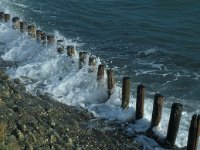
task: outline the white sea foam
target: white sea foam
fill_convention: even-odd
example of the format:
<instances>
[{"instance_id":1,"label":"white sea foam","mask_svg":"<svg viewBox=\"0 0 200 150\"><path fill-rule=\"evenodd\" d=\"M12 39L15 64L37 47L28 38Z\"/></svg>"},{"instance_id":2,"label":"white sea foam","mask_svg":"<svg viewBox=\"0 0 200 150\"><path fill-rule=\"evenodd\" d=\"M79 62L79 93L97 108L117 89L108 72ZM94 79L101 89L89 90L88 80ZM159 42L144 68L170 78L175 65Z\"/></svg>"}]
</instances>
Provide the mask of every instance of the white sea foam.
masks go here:
<instances>
[{"instance_id":1,"label":"white sea foam","mask_svg":"<svg viewBox=\"0 0 200 150\"><path fill-rule=\"evenodd\" d=\"M97 83L96 73L88 73L88 65L84 66L80 71L79 66L78 53L76 53L75 57L71 58L66 55L66 51L61 55L56 52L56 45L46 46L36 42L36 40L32 39L26 34L22 34L12 29L10 24L4 24L0 23L0 42L4 43L4 49L0 52L4 54L1 57L6 60L13 61L18 63L18 67L14 68L10 68L6 71L14 78L20 78L27 84L27 89L35 93L39 91L51 94L56 99L68 105L80 106L87 109L97 117L124 122L131 120L135 117L135 110L136 100L132 93L129 107L126 111L121 108L121 87L117 86L115 87L113 95L107 100L107 96L106 73L105 78L101 83ZM128 131L131 134L144 131L148 129L150 124L152 109L153 108L152 104L153 98L145 99L145 111L144 118L128 125L124 130ZM190 112L183 111L182 116L181 123L176 143L179 147L185 146L187 142L188 130L191 116L195 113L200 113L199 109L189 113ZM167 132L168 120L169 120L170 108L164 106L162 118L160 125L154 129L155 133L164 138ZM143 144L145 149L161 149L159 145L154 141L144 136L139 136L135 139ZM59 34L56 30L54 33L56 39L63 39L66 45L74 45L75 47L79 47L79 43L74 43L70 40ZM150 64L159 70L162 65L161 65ZM97 67L101 63L100 59L98 59ZM155 50L149 50L148 53L152 53ZM131 91L135 91L134 86Z\"/></svg>"}]
</instances>

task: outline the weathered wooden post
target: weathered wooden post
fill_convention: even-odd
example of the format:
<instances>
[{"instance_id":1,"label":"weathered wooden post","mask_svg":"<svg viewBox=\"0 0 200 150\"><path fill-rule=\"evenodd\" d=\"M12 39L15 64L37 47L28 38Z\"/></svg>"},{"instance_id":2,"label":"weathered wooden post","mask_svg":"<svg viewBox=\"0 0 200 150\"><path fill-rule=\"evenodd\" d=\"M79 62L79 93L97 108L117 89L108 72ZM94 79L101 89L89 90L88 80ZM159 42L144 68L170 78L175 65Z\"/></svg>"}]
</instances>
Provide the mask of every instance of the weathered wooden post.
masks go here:
<instances>
[{"instance_id":1,"label":"weathered wooden post","mask_svg":"<svg viewBox=\"0 0 200 150\"><path fill-rule=\"evenodd\" d=\"M139 85L138 85L137 89L137 93L136 108L136 116L135 116L137 120L142 119L143 118L144 110L144 101L145 87L145 86L141 84Z\"/></svg>"},{"instance_id":2,"label":"weathered wooden post","mask_svg":"<svg viewBox=\"0 0 200 150\"><path fill-rule=\"evenodd\" d=\"M42 30L36 30L36 37L37 41L41 41L41 37L43 32Z\"/></svg>"},{"instance_id":3,"label":"weathered wooden post","mask_svg":"<svg viewBox=\"0 0 200 150\"><path fill-rule=\"evenodd\" d=\"M75 55L75 47L73 46L67 46L67 55L71 57Z\"/></svg>"},{"instance_id":4,"label":"weathered wooden post","mask_svg":"<svg viewBox=\"0 0 200 150\"><path fill-rule=\"evenodd\" d=\"M18 17L13 17L12 20L12 25L14 29L20 29L20 18Z\"/></svg>"},{"instance_id":5,"label":"weathered wooden post","mask_svg":"<svg viewBox=\"0 0 200 150\"><path fill-rule=\"evenodd\" d=\"M131 89L130 85L131 87L130 77L125 77L123 78L122 93L122 103L121 107L124 109L127 109L129 107L130 95L130 87Z\"/></svg>"},{"instance_id":6,"label":"weathered wooden post","mask_svg":"<svg viewBox=\"0 0 200 150\"><path fill-rule=\"evenodd\" d=\"M183 108L183 105L179 103L173 103L171 108L171 112L169 121L167 135L166 139L169 143L170 145L174 146L175 144L175 142L177 135L179 127L181 116Z\"/></svg>"},{"instance_id":7,"label":"weathered wooden post","mask_svg":"<svg viewBox=\"0 0 200 150\"><path fill-rule=\"evenodd\" d=\"M112 69L108 69L107 72L107 79L108 93L108 98L111 98L109 97L113 94L114 90L113 92L114 89L115 83L114 73Z\"/></svg>"},{"instance_id":8,"label":"weathered wooden post","mask_svg":"<svg viewBox=\"0 0 200 150\"><path fill-rule=\"evenodd\" d=\"M96 57L93 56L89 58L89 72L95 72L96 70L96 65L97 61L96 63Z\"/></svg>"},{"instance_id":9,"label":"weathered wooden post","mask_svg":"<svg viewBox=\"0 0 200 150\"><path fill-rule=\"evenodd\" d=\"M4 12L0 12L0 21L3 21L4 19Z\"/></svg>"},{"instance_id":10,"label":"weathered wooden post","mask_svg":"<svg viewBox=\"0 0 200 150\"><path fill-rule=\"evenodd\" d=\"M4 20L5 22L9 22L10 20L10 14L4 14Z\"/></svg>"},{"instance_id":11,"label":"weathered wooden post","mask_svg":"<svg viewBox=\"0 0 200 150\"><path fill-rule=\"evenodd\" d=\"M27 30L28 28L28 34L33 38L37 37L36 36L36 27L33 25L28 25Z\"/></svg>"},{"instance_id":12,"label":"weathered wooden post","mask_svg":"<svg viewBox=\"0 0 200 150\"><path fill-rule=\"evenodd\" d=\"M191 124L190 125L188 139L187 146L187 150L198 150L198 144L200 133L200 115L195 114L195 115L192 116Z\"/></svg>"},{"instance_id":13,"label":"weathered wooden post","mask_svg":"<svg viewBox=\"0 0 200 150\"><path fill-rule=\"evenodd\" d=\"M28 29L27 24L27 23L23 21L20 21L20 31L23 32L27 31L27 27Z\"/></svg>"},{"instance_id":14,"label":"weathered wooden post","mask_svg":"<svg viewBox=\"0 0 200 150\"><path fill-rule=\"evenodd\" d=\"M163 96L159 94L155 94L154 101L153 111L152 113L151 128L152 128L159 125L162 115L163 101L164 96L163 98Z\"/></svg>"},{"instance_id":15,"label":"weathered wooden post","mask_svg":"<svg viewBox=\"0 0 200 150\"><path fill-rule=\"evenodd\" d=\"M41 37L42 44L46 44L46 33L44 32L42 32Z\"/></svg>"},{"instance_id":16,"label":"weathered wooden post","mask_svg":"<svg viewBox=\"0 0 200 150\"><path fill-rule=\"evenodd\" d=\"M57 40L57 52L61 54L62 53L64 52L64 47L63 42L65 41L61 40Z\"/></svg>"},{"instance_id":17,"label":"weathered wooden post","mask_svg":"<svg viewBox=\"0 0 200 150\"><path fill-rule=\"evenodd\" d=\"M101 64L98 66L97 77L97 81L99 81L103 80L104 76L104 66L105 65Z\"/></svg>"},{"instance_id":18,"label":"weathered wooden post","mask_svg":"<svg viewBox=\"0 0 200 150\"><path fill-rule=\"evenodd\" d=\"M83 67L86 63L87 56L87 52L79 52L79 69L82 69Z\"/></svg>"},{"instance_id":19,"label":"weathered wooden post","mask_svg":"<svg viewBox=\"0 0 200 150\"><path fill-rule=\"evenodd\" d=\"M47 43L49 44L53 44L55 41L55 39L53 35L47 35Z\"/></svg>"}]
</instances>

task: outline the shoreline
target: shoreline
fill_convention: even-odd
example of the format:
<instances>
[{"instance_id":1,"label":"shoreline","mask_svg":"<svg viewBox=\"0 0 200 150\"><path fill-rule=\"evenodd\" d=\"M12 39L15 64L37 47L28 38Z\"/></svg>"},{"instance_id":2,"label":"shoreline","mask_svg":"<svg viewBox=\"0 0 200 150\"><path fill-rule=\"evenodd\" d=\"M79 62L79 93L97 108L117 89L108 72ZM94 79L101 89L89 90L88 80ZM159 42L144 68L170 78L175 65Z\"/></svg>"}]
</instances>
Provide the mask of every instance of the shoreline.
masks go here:
<instances>
[{"instance_id":1,"label":"shoreline","mask_svg":"<svg viewBox=\"0 0 200 150\"><path fill-rule=\"evenodd\" d=\"M92 135L94 135L98 140L99 141L103 140L105 139L97 138L99 134L104 136L113 138L113 139L116 143L114 144L123 149L124 149L124 145L130 145L134 139L134 137L136 137L139 135L144 135L153 139L162 146L166 148L177 149L173 141L171 144L157 135L155 135L153 131L148 130L143 132L136 132L133 136L132 134L132 139L129 139L128 135L123 134L123 132L117 129L122 129L123 127L119 128L119 123L116 128L111 129L111 131L106 130L104 131L100 130L100 131L96 129L96 126L100 124L100 129L104 125L104 121L101 119L96 119L89 113L85 110L81 108L77 107L67 106L66 104L62 104L65 106L60 106L60 103L47 95L43 94L39 94L35 96L29 93L24 92L26 91L26 90L22 83L21 83L19 79L17 79L11 80L7 75L3 75L2 80L4 81L5 79L5 85L3 85L2 90L3 88L3 99L10 99L14 100L16 99L20 101L19 106L18 107L18 102L12 107L11 108L14 112L19 114L19 115L15 117L21 117L21 112L22 111L25 114L29 114L29 117L25 118L39 117L40 118L36 119L42 126L44 122L44 128L49 126L50 123L50 131L53 131L52 127L55 127L56 122L62 125L66 123L63 119L64 117L73 124L72 128L68 123L68 127L69 125L71 129L65 130L65 132L74 131L72 135L72 136L76 135L73 139L78 140L78 142L79 143L79 133L76 132L77 128L81 130L92 130L91 136ZM17 128L13 131L10 133L13 134L17 140L19 136L18 134L24 133L20 131L18 131L18 126L19 126L24 123L18 123L18 120L15 120ZM84 146L80 148L87 149L88 146L85 147L85 145L88 145L90 138L90 134L88 135L84 133L85 134L81 134L84 138L83 140ZM5 67L15 67L16 64L12 62L7 62L3 60L0 60L0 67L5 65ZM98 121L94 123L94 128L89 128L87 123L91 121L92 120L98 120ZM43 139L47 142L45 144L52 140L53 137L49 136L48 137L48 138ZM6 131L7 123L2 123L3 135L4 133L4 127ZM69 118L66 118L66 114L62 114L58 111L61 110L71 115L67 116ZM18 110L21 105L24 106L23 105L28 108L27 110L22 108L23 109L20 111ZM99 144L98 146L89 145L91 149L98 149L98 148ZM46 44L52 44L52 41L56 39L48 41L46 42L50 42ZM54 142L56 142L58 137L57 135L55 139L54 137ZM50 142L50 149L52 149L52 144L53 142ZM52 109L53 113L49 112L49 108ZM57 121L57 117L60 118L61 122ZM123 138L121 139L119 138L122 133ZM173 134L173 131L169 131L170 134ZM118 143L123 143L122 146L119 144L115 144ZM107 148L108 148L106 144L102 144ZM82 59L78 60L81 62L83 58L79 57ZM105 142L110 144L109 140ZM79 55L83 53L84 52L79 52ZM38 117L37 110L39 111L39 115ZM48 131L44 132L49 135ZM72 149L76 147L76 145L71 147L73 148ZM140 95L144 95L144 93L140 93ZM70 137L70 141L74 141ZM28 102L24 99L26 99L28 98ZM80 118L80 115L82 118L82 115L84 119ZM112 149L117 149L114 147L112 147ZM5 104L5 101L1 102ZM136 118L138 120L142 118ZM86 142L85 139L89 139ZM141 148L143 146L137 146ZM8 103L12 106L13 104ZM134 148L131 146L127 146L129 147ZM104 148L105 147L101 147L100 149ZM35 35L36 31L35 33L34 31L34 37ZM6 105L7 107L7 101L6 103L5 107ZM40 112L42 114L40 117ZM124 144L124 140L125 142L127 144ZM80 145L78 144L78 149ZM53 36L48 36L51 37L55 37ZM182 105L181 103L181 107L182 109ZM33 115L32 113L34 113L34 117ZM78 116L76 116L77 114L78 112ZM53 121L53 125L51 124ZM96 131L98 131L97 135ZM24 134L24 138L25 140L25 136ZM72 142L74 143L78 143L76 142ZM148 149L148 145L147 143L147 147ZM180 148L178 149L182 149L184 148ZM110 125L106 125L109 126L110 128ZM62 132L62 129L58 129L61 130ZM23 102L21 102L22 99ZM54 117L54 119L51 118ZM4 74L6 73L1 73ZM16 86L14 85L17 84ZM128 95L131 93L127 94ZM4 96L6 95L7 97ZM50 103L51 105L48 104ZM56 115L59 114L58 116ZM122 126L124 125L123 123ZM173 124L172 127L174 126ZM112 135L114 134L115 136ZM61 143L63 142L58 142ZM136 144L131 144L134 145Z\"/></svg>"},{"instance_id":2,"label":"shoreline","mask_svg":"<svg viewBox=\"0 0 200 150\"><path fill-rule=\"evenodd\" d=\"M46 95L33 96L31 93L26 92L26 89L19 79L12 79L0 68L0 115L0 149L13 150L17 150L24 149L28 150L37 149L58 149L62 150L67 149L79 150L84 149L119 149L133 149L138 150L143 148L131 138L125 135L115 124L114 127L110 126L110 130L103 130L103 126L107 128L109 125L107 126L102 119L96 118L90 113L82 108L65 105L53 99Z\"/></svg>"}]
</instances>

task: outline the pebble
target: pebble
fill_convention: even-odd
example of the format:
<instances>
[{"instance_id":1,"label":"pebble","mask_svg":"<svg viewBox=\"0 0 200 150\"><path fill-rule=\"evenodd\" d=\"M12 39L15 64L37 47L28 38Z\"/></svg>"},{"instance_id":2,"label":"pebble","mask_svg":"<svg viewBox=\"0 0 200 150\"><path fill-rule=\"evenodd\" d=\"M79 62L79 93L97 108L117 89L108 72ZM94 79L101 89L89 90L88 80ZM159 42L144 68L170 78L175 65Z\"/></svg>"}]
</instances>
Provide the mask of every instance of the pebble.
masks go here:
<instances>
[{"instance_id":1,"label":"pebble","mask_svg":"<svg viewBox=\"0 0 200 150\"><path fill-rule=\"evenodd\" d=\"M56 136L55 135L51 135L50 138L50 142L51 144L56 142L57 140Z\"/></svg>"},{"instance_id":2,"label":"pebble","mask_svg":"<svg viewBox=\"0 0 200 150\"><path fill-rule=\"evenodd\" d=\"M21 82L22 81L18 78L15 78L14 81L16 84L20 84Z\"/></svg>"},{"instance_id":3,"label":"pebble","mask_svg":"<svg viewBox=\"0 0 200 150\"><path fill-rule=\"evenodd\" d=\"M18 129L14 131L16 132L15 133L16 137L20 140L24 139L24 136L22 132Z\"/></svg>"},{"instance_id":4,"label":"pebble","mask_svg":"<svg viewBox=\"0 0 200 150\"><path fill-rule=\"evenodd\" d=\"M19 130L26 131L27 128L25 124L24 125L20 119L17 123L17 127Z\"/></svg>"},{"instance_id":5,"label":"pebble","mask_svg":"<svg viewBox=\"0 0 200 150\"><path fill-rule=\"evenodd\" d=\"M50 125L53 127L57 126L56 125L55 121L52 119L51 118Z\"/></svg>"}]
</instances>

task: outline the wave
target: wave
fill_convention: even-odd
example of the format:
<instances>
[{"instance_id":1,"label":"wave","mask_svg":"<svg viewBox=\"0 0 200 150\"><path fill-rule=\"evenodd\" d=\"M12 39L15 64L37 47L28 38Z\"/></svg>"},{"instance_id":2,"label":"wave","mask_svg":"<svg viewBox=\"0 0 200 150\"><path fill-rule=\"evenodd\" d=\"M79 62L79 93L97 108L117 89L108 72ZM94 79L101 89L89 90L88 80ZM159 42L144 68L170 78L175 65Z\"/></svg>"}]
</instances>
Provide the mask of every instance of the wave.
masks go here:
<instances>
[{"instance_id":1,"label":"wave","mask_svg":"<svg viewBox=\"0 0 200 150\"><path fill-rule=\"evenodd\" d=\"M107 76L105 72L105 77L100 86L96 78L96 72L92 73L88 72L89 67L87 64L79 71L79 57L77 52L73 58L67 56L66 52L62 54L58 54L56 50L57 48L56 44L52 45L47 45L45 46L28 36L27 33L21 33L12 29L11 23L0 23L0 40L2 48L1 57L5 60L16 62L18 66L16 67L7 68L7 73L13 78L19 78L26 84L26 88L34 94L41 93L47 93L59 101L68 105L80 106L88 110L96 116L107 119L112 121L116 120L121 122L122 124L135 118L135 111L136 99L133 93L135 90L133 85L129 108L126 111L121 108L121 90L119 80L114 88L114 92L108 100L107 97L107 86L106 82ZM145 111L144 118L133 123L130 122L124 129L128 134L132 134L145 131L149 128L150 124L151 116L153 105L153 98L147 98L145 101ZM179 132L176 142L177 146L182 147L186 145L188 133L189 124L192 114L200 112L199 108L191 112L183 111ZM163 110L163 114L161 122L158 127L155 128L155 132L163 137L166 135L170 110L169 106L173 103L166 101ZM139 136L135 139L144 145L148 149L155 149L160 147L156 142L143 136ZM81 51L81 44L77 43L72 40L65 37L60 34L59 31L54 31L54 35L56 40L62 39L66 45L72 45L77 48L78 51ZM141 53L148 55L158 52L154 49L149 49ZM162 69L162 64L151 63L151 67L158 69ZM97 58L96 68L101 63L101 59ZM176 76L180 78L180 75Z\"/></svg>"}]
</instances>

